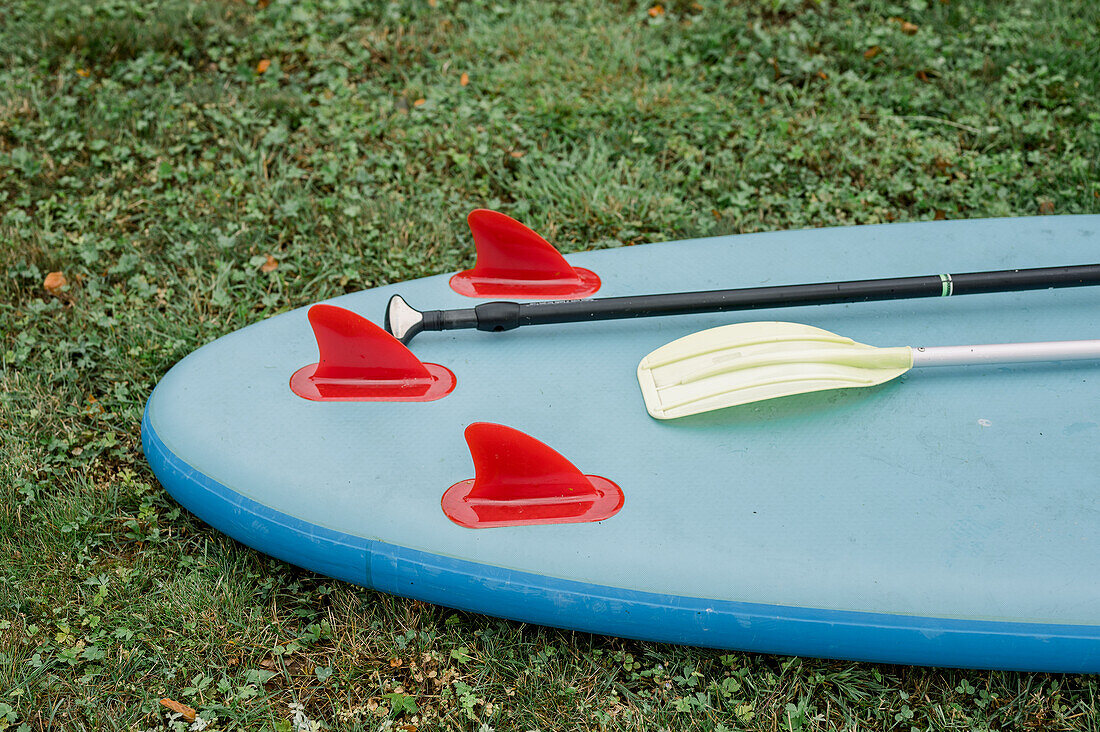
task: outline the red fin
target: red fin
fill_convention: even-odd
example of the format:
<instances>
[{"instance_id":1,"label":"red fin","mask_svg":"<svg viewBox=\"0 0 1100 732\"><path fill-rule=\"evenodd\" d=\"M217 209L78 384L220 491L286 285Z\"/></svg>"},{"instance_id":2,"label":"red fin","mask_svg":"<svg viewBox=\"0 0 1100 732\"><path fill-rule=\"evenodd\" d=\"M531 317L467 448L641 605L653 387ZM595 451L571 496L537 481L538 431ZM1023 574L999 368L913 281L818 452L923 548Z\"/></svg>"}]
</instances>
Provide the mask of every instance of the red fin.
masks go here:
<instances>
[{"instance_id":1,"label":"red fin","mask_svg":"<svg viewBox=\"0 0 1100 732\"><path fill-rule=\"evenodd\" d=\"M558 298L572 299L586 297L595 293L600 287L599 277L588 269L571 267L558 251L541 236L523 224L502 213L478 208L469 214L468 219L477 252L475 268L456 274L450 281L452 289L461 294L472 297Z\"/></svg>"},{"instance_id":2,"label":"red fin","mask_svg":"<svg viewBox=\"0 0 1100 732\"><path fill-rule=\"evenodd\" d=\"M471 498L502 500L513 498L550 498L568 496L596 496L596 489L572 463L550 447L522 432L502 425L487 423L473 423L466 429L465 435L475 466L475 483L467 496Z\"/></svg>"},{"instance_id":3,"label":"red fin","mask_svg":"<svg viewBox=\"0 0 1100 732\"><path fill-rule=\"evenodd\" d=\"M452 521L468 528L601 521L614 515L624 504L623 491L606 477L584 475L567 459L543 443L522 432L499 424L475 423L466 428L465 435L475 466L475 479L462 481L449 488L442 498L442 509Z\"/></svg>"},{"instance_id":4,"label":"red fin","mask_svg":"<svg viewBox=\"0 0 1100 732\"><path fill-rule=\"evenodd\" d=\"M410 350L391 335L362 316L338 306L319 304L309 310L308 317L317 340L320 355L319 362L299 369L291 378L291 389L298 395L311 400L332 401L427 401L440 398L454 389L455 378L452 372L440 365L421 362Z\"/></svg>"}]
</instances>

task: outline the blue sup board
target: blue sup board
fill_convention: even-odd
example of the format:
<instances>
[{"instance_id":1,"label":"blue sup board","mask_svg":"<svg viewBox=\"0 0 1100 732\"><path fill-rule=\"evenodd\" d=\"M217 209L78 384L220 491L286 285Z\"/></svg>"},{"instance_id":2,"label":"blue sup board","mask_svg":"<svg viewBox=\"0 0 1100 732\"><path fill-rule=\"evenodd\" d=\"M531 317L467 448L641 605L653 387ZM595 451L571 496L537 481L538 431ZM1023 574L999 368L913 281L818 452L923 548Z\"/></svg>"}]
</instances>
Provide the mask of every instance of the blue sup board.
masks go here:
<instances>
[{"instance_id":1,"label":"blue sup board","mask_svg":"<svg viewBox=\"0 0 1100 732\"><path fill-rule=\"evenodd\" d=\"M430 401L317 401L290 389L291 375L318 361L318 344L305 308L259 322L198 349L167 372L148 401L142 428L144 451L161 484L185 507L218 530L258 550L321 574L401 596L520 621L637 639L772 653L921 665L1100 673L1100 368L1093 362L923 369L876 388L818 392L666 421L648 416L635 375L639 360L662 344L706 328L747 320L783 320L814 325L871 345L942 345L1100 338L1100 287L1081 288L527 327L501 334L466 331L424 332L409 344L415 356L454 376ZM584 295L609 296L1091 263L1100 251L1100 215L879 225L730 236L579 253L565 259L586 272ZM470 528L440 507L445 492L469 485L476 469L463 432L473 423L505 424L551 447L580 470L622 490L594 520ZM448 274L341 296L328 302L381 324L388 300L395 293L421 309L468 308L480 302L455 290Z\"/></svg>"}]
</instances>

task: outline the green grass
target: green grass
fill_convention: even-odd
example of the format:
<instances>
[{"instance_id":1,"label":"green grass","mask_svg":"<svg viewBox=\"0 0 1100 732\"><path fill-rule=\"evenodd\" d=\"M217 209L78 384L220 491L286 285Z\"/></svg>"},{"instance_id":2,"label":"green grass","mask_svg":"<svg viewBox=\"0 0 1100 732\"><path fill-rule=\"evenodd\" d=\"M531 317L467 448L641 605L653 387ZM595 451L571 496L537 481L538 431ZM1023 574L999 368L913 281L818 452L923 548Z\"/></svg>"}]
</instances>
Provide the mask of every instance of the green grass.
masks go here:
<instances>
[{"instance_id":1,"label":"green grass","mask_svg":"<svg viewBox=\"0 0 1100 732\"><path fill-rule=\"evenodd\" d=\"M657 729L1100 729L1096 677L935 670L742 654L641 643L526 626L377 594L298 570L233 543L178 507L157 484L141 458L138 426L144 399L170 365L204 342L271 315L345 292L470 265L474 254L463 216L474 207L498 208L532 225L565 251L746 231L909 220L1100 211L1100 14L1095 3L965 1L665 3L663 15L631 2L440 2L139 0L13 0L0 6L0 318L0 730L180 729L156 702L163 695L196 708L214 729L293 729L294 710L333 729ZM44 292L43 278L62 271L70 284L58 297ZM259 270L270 254L279 268Z\"/></svg>"}]
</instances>

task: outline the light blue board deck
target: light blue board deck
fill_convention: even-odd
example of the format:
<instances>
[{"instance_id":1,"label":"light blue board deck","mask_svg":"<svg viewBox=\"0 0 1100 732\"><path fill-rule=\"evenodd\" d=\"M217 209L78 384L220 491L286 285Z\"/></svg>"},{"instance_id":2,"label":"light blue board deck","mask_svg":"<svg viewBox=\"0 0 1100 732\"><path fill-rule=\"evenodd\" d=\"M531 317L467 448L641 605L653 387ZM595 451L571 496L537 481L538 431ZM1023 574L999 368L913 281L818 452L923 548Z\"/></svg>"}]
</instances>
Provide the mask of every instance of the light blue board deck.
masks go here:
<instances>
[{"instance_id":1,"label":"light blue board deck","mask_svg":"<svg viewBox=\"0 0 1100 732\"><path fill-rule=\"evenodd\" d=\"M420 334L411 345L419 358L448 366L459 378L454 394L429 403L317 403L291 393L289 375L318 356L304 308L257 323L200 349L169 370L148 402L142 433L146 454L160 481L185 507L228 535L286 561L357 584L454 607L536 623L636 638L758 651L929 665L1078 672L1100 672L1100 367L1090 363L920 370L881 387L804 395L672 421L656 421L646 414L634 372L641 357L661 345L697 330L743 320L788 320L822 327L873 345L943 345L1100 337L1100 288L1069 289L524 328L501 335L467 331ZM1069 216L852 227L721 237L575 254L568 261L596 271L604 281L599 296L1091 263L1100 260L1100 216ZM605 522L470 530L451 523L439 509L440 496L451 484L474 475L462 430L474 421L498 422L521 430L557 449L585 472L611 478L626 492L623 511ZM452 293L443 275L344 296L330 301L380 323L387 299L397 292L420 309L469 307L477 302Z\"/></svg>"}]
</instances>

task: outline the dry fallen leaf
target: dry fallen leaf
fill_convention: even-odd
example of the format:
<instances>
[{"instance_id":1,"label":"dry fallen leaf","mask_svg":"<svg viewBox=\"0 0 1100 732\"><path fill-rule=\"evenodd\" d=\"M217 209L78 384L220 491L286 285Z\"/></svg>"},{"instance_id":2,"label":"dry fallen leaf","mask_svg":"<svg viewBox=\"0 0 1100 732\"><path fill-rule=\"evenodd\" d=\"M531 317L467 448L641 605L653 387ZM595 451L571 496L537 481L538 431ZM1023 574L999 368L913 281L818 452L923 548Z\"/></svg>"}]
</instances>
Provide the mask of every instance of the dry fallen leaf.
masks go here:
<instances>
[{"instance_id":1,"label":"dry fallen leaf","mask_svg":"<svg viewBox=\"0 0 1100 732\"><path fill-rule=\"evenodd\" d=\"M196 717L196 711L192 708L168 698L163 698L159 700L161 705L181 715L187 722L194 722Z\"/></svg>"},{"instance_id":2,"label":"dry fallen leaf","mask_svg":"<svg viewBox=\"0 0 1100 732\"><path fill-rule=\"evenodd\" d=\"M665 13L665 11L662 5L657 4L648 9L648 15L655 18Z\"/></svg>"},{"instance_id":3,"label":"dry fallen leaf","mask_svg":"<svg viewBox=\"0 0 1100 732\"><path fill-rule=\"evenodd\" d=\"M1039 215L1049 215L1053 214L1055 209L1053 201L1048 199L1039 200Z\"/></svg>"},{"instance_id":4,"label":"dry fallen leaf","mask_svg":"<svg viewBox=\"0 0 1100 732\"><path fill-rule=\"evenodd\" d=\"M392 668L396 668L402 666L403 662L400 658L396 657L389 659L389 664Z\"/></svg>"},{"instance_id":5,"label":"dry fallen leaf","mask_svg":"<svg viewBox=\"0 0 1100 732\"><path fill-rule=\"evenodd\" d=\"M938 221L942 220L946 220L946 211L939 209L934 209L934 220Z\"/></svg>"},{"instance_id":6,"label":"dry fallen leaf","mask_svg":"<svg viewBox=\"0 0 1100 732\"><path fill-rule=\"evenodd\" d=\"M76 69L76 74L81 77L86 78L91 74L87 69L81 68Z\"/></svg>"},{"instance_id":7,"label":"dry fallen leaf","mask_svg":"<svg viewBox=\"0 0 1100 732\"><path fill-rule=\"evenodd\" d=\"M905 33L911 35L915 34L919 30L919 26L900 17L895 16L888 19L889 23L896 23L900 26L900 30Z\"/></svg>"},{"instance_id":8,"label":"dry fallen leaf","mask_svg":"<svg viewBox=\"0 0 1100 732\"><path fill-rule=\"evenodd\" d=\"M278 268L279 264L277 260L272 255L268 254L264 263L260 267L261 272L265 273L269 273Z\"/></svg>"},{"instance_id":9,"label":"dry fallen leaf","mask_svg":"<svg viewBox=\"0 0 1100 732\"><path fill-rule=\"evenodd\" d=\"M94 395L89 395L86 400L88 405L84 410L85 414L92 416L105 413L105 410Z\"/></svg>"},{"instance_id":10,"label":"dry fallen leaf","mask_svg":"<svg viewBox=\"0 0 1100 732\"><path fill-rule=\"evenodd\" d=\"M823 80L827 80L828 79L828 75L826 72L818 70L817 75L818 77Z\"/></svg>"},{"instance_id":11,"label":"dry fallen leaf","mask_svg":"<svg viewBox=\"0 0 1100 732\"><path fill-rule=\"evenodd\" d=\"M271 63L269 59L263 59L259 61L256 67L256 73L261 74L265 73L269 68Z\"/></svg>"},{"instance_id":12,"label":"dry fallen leaf","mask_svg":"<svg viewBox=\"0 0 1100 732\"><path fill-rule=\"evenodd\" d=\"M44 278L43 286L48 293L55 296L60 296L64 287L68 284L67 279L62 272L51 272Z\"/></svg>"},{"instance_id":13,"label":"dry fallen leaf","mask_svg":"<svg viewBox=\"0 0 1100 732\"><path fill-rule=\"evenodd\" d=\"M417 98L413 103L414 106L418 107L426 103L426 99L424 98Z\"/></svg>"},{"instance_id":14,"label":"dry fallen leaf","mask_svg":"<svg viewBox=\"0 0 1100 732\"><path fill-rule=\"evenodd\" d=\"M524 153L520 151L512 151L509 153L511 157L516 158L522 158L524 155Z\"/></svg>"},{"instance_id":15,"label":"dry fallen leaf","mask_svg":"<svg viewBox=\"0 0 1100 732\"><path fill-rule=\"evenodd\" d=\"M460 86L467 86L469 82L469 77L467 73L462 73L460 77Z\"/></svg>"},{"instance_id":16,"label":"dry fallen leaf","mask_svg":"<svg viewBox=\"0 0 1100 732\"><path fill-rule=\"evenodd\" d=\"M864 58L869 60L880 54L882 52L882 48L878 45L874 45L868 49L864 52Z\"/></svg>"}]
</instances>

